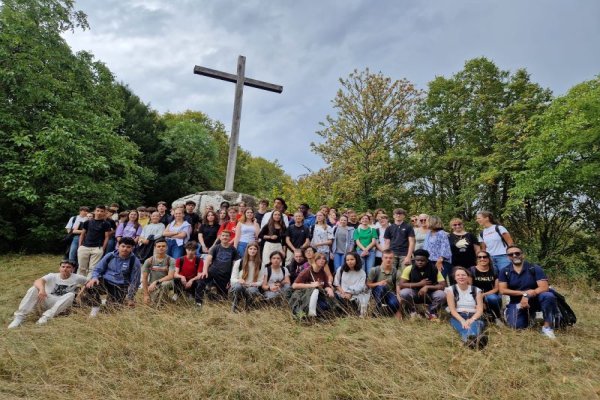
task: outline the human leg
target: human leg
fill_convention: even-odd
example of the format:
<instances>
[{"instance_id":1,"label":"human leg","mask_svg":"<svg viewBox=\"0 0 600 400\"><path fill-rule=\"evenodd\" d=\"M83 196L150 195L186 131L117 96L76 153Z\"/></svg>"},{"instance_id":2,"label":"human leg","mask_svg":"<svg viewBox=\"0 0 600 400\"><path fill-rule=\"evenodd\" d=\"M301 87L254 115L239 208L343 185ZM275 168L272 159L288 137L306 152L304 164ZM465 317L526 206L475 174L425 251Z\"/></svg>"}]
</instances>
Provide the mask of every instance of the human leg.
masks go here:
<instances>
[{"instance_id":1,"label":"human leg","mask_svg":"<svg viewBox=\"0 0 600 400\"><path fill-rule=\"evenodd\" d=\"M429 294L428 295L431 299L431 303L429 309L430 313L432 313L437 314L442 306L445 304L446 300L446 295L444 291L442 290L436 290L432 292L427 293Z\"/></svg>"},{"instance_id":2,"label":"human leg","mask_svg":"<svg viewBox=\"0 0 600 400\"><path fill-rule=\"evenodd\" d=\"M405 288L400 290L400 304L404 312L411 313L416 312L415 303L415 298L417 294L416 290L409 288Z\"/></svg>"},{"instance_id":3,"label":"human leg","mask_svg":"<svg viewBox=\"0 0 600 400\"><path fill-rule=\"evenodd\" d=\"M501 296L498 294L493 293L495 294L489 294L484 297L484 301L487 306L488 309L495 319L496 318L500 318L501 314Z\"/></svg>"},{"instance_id":4,"label":"human leg","mask_svg":"<svg viewBox=\"0 0 600 400\"><path fill-rule=\"evenodd\" d=\"M90 264L91 250L93 249L85 246L79 246L77 250L78 266L78 274L86 277L90 271Z\"/></svg>"},{"instance_id":5,"label":"human leg","mask_svg":"<svg viewBox=\"0 0 600 400\"><path fill-rule=\"evenodd\" d=\"M336 253L338 252L334 253L334 268L336 272L343 264L345 255L342 253Z\"/></svg>"},{"instance_id":6,"label":"human leg","mask_svg":"<svg viewBox=\"0 0 600 400\"><path fill-rule=\"evenodd\" d=\"M41 315L47 319L53 318L55 316L67 310L72 304L75 298L75 293L67 293L61 296L48 295L45 304L49 308Z\"/></svg>"},{"instance_id":7,"label":"human leg","mask_svg":"<svg viewBox=\"0 0 600 400\"><path fill-rule=\"evenodd\" d=\"M529 314L528 310L522 309L519 303L508 303L505 313L506 319L508 326L514 329L526 329L529 325Z\"/></svg>"},{"instance_id":8,"label":"human leg","mask_svg":"<svg viewBox=\"0 0 600 400\"><path fill-rule=\"evenodd\" d=\"M237 283L231 287L230 292L232 295L232 311L236 311L238 307L239 301L243 296L244 298L244 292L245 292L244 288L241 284Z\"/></svg>"},{"instance_id":9,"label":"human leg","mask_svg":"<svg viewBox=\"0 0 600 400\"><path fill-rule=\"evenodd\" d=\"M558 313L557 306L557 299L553 292L548 291L541 293L537 297L537 301L541 310L543 314L544 321L544 325L552 327L554 326L555 317Z\"/></svg>"},{"instance_id":10,"label":"human leg","mask_svg":"<svg viewBox=\"0 0 600 400\"><path fill-rule=\"evenodd\" d=\"M95 248L91 248L90 261L88 274L87 275L88 279L91 278L91 275L93 271L96 266L100 261L102 259L104 252L102 247L93 247Z\"/></svg>"},{"instance_id":11,"label":"human leg","mask_svg":"<svg viewBox=\"0 0 600 400\"><path fill-rule=\"evenodd\" d=\"M400 306L396 293L392 291L388 291L385 295L385 301L387 305L390 312L394 313L394 314L399 310Z\"/></svg>"},{"instance_id":12,"label":"human leg","mask_svg":"<svg viewBox=\"0 0 600 400\"><path fill-rule=\"evenodd\" d=\"M243 258L245 251L248 245L248 243L246 242L239 242L238 245L237 250L241 258Z\"/></svg>"},{"instance_id":13,"label":"human leg","mask_svg":"<svg viewBox=\"0 0 600 400\"><path fill-rule=\"evenodd\" d=\"M69 256L68 254L69 260L71 260L77 262L77 252L79 245L79 241L80 235L74 235L71 242L69 250Z\"/></svg>"},{"instance_id":14,"label":"human leg","mask_svg":"<svg viewBox=\"0 0 600 400\"><path fill-rule=\"evenodd\" d=\"M372 249L371 249L367 257L363 257L366 259L365 266L365 271L367 276L368 276L370 269L373 268L375 260L375 251Z\"/></svg>"},{"instance_id":15,"label":"human leg","mask_svg":"<svg viewBox=\"0 0 600 400\"><path fill-rule=\"evenodd\" d=\"M21 301L18 309L14 313L14 318L13 323L14 327L19 326L29 313L31 313L35 307L38 301L39 290L33 286L30 287ZM20 322L14 322L18 320Z\"/></svg>"}]
</instances>

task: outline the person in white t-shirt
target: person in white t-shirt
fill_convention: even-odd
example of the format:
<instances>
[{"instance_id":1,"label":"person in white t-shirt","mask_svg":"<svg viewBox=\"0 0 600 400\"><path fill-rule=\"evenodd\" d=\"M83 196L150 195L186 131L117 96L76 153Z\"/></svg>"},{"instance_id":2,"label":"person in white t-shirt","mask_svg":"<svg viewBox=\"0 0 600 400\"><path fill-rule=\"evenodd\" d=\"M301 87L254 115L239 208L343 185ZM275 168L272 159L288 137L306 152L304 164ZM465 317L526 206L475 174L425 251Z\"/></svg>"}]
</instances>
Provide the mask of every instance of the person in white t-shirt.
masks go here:
<instances>
[{"instance_id":1,"label":"person in white t-shirt","mask_svg":"<svg viewBox=\"0 0 600 400\"><path fill-rule=\"evenodd\" d=\"M279 297L286 298L288 293L290 290L290 282L289 271L283 265L284 258L282 253L278 251L275 251L270 254L269 260L262 272L263 276L262 284L263 294L266 299L269 300Z\"/></svg>"},{"instance_id":2,"label":"person in white t-shirt","mask_svg":"<svg viewBox=\"0 0 600 400\"><path fill-rule=\"evenodd\" d=\"M44 324L56 315L65 311L72 305L76 292L81 285L85 284L87 278L77 274L73 274L74 264L69 260L61 260L60 267L58 273L50 273L36 280L33 285L27 292L25 296L22 300L18 309L14 314L14 319L8 327L10 329L19 327L23 322L28 314L32 312L38 302L44 310L42 316L38 319L37 324Z\"/></svg>"},{"instance_id":3,"label":"person in white t-shirt","mask_svg":"<svg viewBox=\"0 0 600 400\"><path fill-rule=\"evenodd\" d=\"M510 266L512 263L506 253L507 247L514 244L511 236L505 227L496 223L493 214L488 211L481 211L477 213L476 220L477 222L483 229L479 236L481 250L487 251L491 255L494 268L496 269L496 273L498 274L506 267Z\"/></svg>"}]
</instances>

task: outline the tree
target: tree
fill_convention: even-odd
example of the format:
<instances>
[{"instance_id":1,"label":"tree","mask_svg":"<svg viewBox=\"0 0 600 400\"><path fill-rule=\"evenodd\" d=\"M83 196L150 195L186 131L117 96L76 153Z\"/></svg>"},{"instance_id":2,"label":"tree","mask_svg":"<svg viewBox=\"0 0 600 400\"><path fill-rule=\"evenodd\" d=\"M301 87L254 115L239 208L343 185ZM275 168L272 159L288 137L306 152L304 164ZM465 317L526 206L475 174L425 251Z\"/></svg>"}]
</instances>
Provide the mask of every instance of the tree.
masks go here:
<instances>
[{"instance_id":1,"label":"tree","mask_svg":"<svg viewBox=\"0 0 600 400\"><path fill-rule=\"evenodd\" d=\"M324 139L323 143L311 143L312 149L326 161L337 178L331 189L343 198L355 200L353 206L360 208L373 208L384 203L392 203L398 196L395 184L401 180L402 170L396 169L393 162L395 155L392 149L408 145L409 138L414 128L414 121L421 94L408 80L392 80L381 73L373 74L367 69L361 72L355 71L345 79L340 79L341 86L332 102L336 115L326 117L326 122L321 122L322 129L316 133Z\"/></svg>"}]
</instances>

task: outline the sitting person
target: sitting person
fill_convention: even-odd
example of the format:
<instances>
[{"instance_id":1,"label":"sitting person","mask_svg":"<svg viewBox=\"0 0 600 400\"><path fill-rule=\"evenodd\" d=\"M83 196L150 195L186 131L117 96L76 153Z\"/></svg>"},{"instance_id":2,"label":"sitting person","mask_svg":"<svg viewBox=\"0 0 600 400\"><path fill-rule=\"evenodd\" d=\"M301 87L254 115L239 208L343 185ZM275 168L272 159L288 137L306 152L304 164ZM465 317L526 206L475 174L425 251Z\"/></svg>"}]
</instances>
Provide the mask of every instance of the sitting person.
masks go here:
<instances>
[{"instance_id":1,"label":"sitting person","mask_svg":"<svg viewBox=\"0 0 600 400\"><path fill-rule=\"evenodd\" d=\"M414 251L414 265L406 267L402 272L399 284L399 297L403 310L412 316L416 316L416 309L415 304L420 303L429 304L428 311L428 318L435 321L440 308L445 304L446 296L444 290L446 286L446 282L442 274L434 264L428 260L430 256L428 251L423 249L419 249Z\"/></svg>"},{"instance_id":2,"label":"sitting person","mask_svg":"<svg viewBox=\"0 0 600 400\"><path fill-rule=\"evenodd\" d=\"M263 270L263 275L262 288L265 299L270 300L279 297L287 298L287 294L290 289L290 279L288 270L283 265L284 257L282 253L278 251L275 251L270 254L269 261Z\"/></svg>"},{"instance_id":3,"label":"sitting person","mask_svg":"<svg viewBox=\"0 0 600 400\"><path fill-rule=\"evenodd\" d=\"M205 266L201 276L202 280L199 284L200 298L202 298L207 285L214 287L218 296L223 298L227 297L229 285L233 269L233 263L240 258L238 251L233 246L231 239L232 235L231 231L225 230L220 233L220 243L214 245L210 250L205 261Z\"/></svg>"},{"instance_id":4,"label":"sitting person","mask_svg":"<svg viewBox=\"0 0 600 400\"><path fill-rule=\"evenodd\" d=\"M382 252L382 264L371 269L367 279L367 286L372 289L372 293L376 303L376 308L379 313L390 313L396 316L396 318L401 319L400 306L396 291L397 271L394 265L394 255L393 250L387 249Z\"/></svg>"},{"instance_id":5,"label":"sitting person","mask_svg":"<svg viewBox=\"0 0 600 400\"><path fill-rule=\"evenodd\" d=\"M454 268L453 273L456 284L445 289L449 311L451 315L450 325L460 334L463 343L473 349L478 348L484 348L487 344L487 336L483 334L485 326L485 324L481 318L483 314L483 295L482 290L475 286L469 284L470 273L463 267L458 266Z\"/></svg>"},{"instance_id":6,"label":"sitting person","mask_svg":"<svg viewBox=\"0 0 600 400\"><path fill-rule=\"evenodd\" d=\"M174 289L175 293L173 297L173 301L177 301L178 298L186 293L194 297L197 306L202 306L202 296L203 292L199 289L203 271L203 261L201 257L196 255L196 251L198 246L196 241L190 241L185 244L185 249L186 255L177 259L175 263L174 284Z\"/></svg>"},{"instance_id":7,"label":"sitting person","mask_svg":"<svg viewBox=\"0 0 600 400\"><path fill-rule=\"evenodd\" d=\"M293 292L289 301L292 312L296 317L301 317L305 315L312 316L319 316L333 309L334 303L334 292L325 271L327 260L325 255L321 253L317 253L313 263L310 268L303 270L298 276L292 285Z\"/></svg>"},{"instance_id":8,"label":"sitting person","mask_svg":"<svg viewBox=\"0 0 600 400\"><path fill-rule=\"evenodd\" d=\"M13 320L7 328L11 329L19 327L23 322L28 314L32 312L37 304L41 305L44 311L41 317L38 319L37 324L45 324L53 317L67 310L72 304L75 297L75 292L85 283L87 279L80 275L73 273L74 265L73 261L67 260L60 261L59 273L50 273L34 281L33 285L27 292L21 302L17 311L15 311Z\"/></svg>"},{"instance_id":9,"label":"sitting person","mask_svg":"<svg viewBox=\"0 0 600 400\"><path fill-rule=\"evenodd\" d=\"M294 282L297 276L305 269L309 268L309 264L308 264L304 254L304 249L300 248L296 248L293 253L293 257L290 263L286 267L290 274L290 282Z\"/></svg>"},{"instance_id":10,"label":"sitting person","mask_svg":"<svg viewBox=\"0 0 600 400\"><path fill-rule=\"evenodd\" d=\"M503 324L501 318L501 298L499 291L498 277L494 268L490 254L487 251L481 250L476 253L477 265L470 268L470 274L472 278L472 284L482 290L483 293L484 303L487 307L487 314L490 315L498 326L502 326Z\"/></svg>"},{"instance_id":11,"label":"sitting person","mask_svg":"<svg viewBox=\"0 0 600 400\"><path fill-rule=\"evenodd\" d=\"M362 267L361 259L356 252L346 253L344 262L337 271L334 280L334 286L336 289L336 295L339 301L346 306L345 309L352 308L347 306L358 305L361 318L366 315L370 294L367 289L366 282L366 274Z\"/></svg>"},{"instance_id":12,"label":"sitting person","mask_svg":"<svg viewBox=\"0 0 600 400\"><path fill-rule=\"evenodd\" d=\"M246 306L251 301L257 298L261 295L260 289L262 284L262 275L260 254L258 242L250 242L247 247L243 258L234 262L230 282L230 290L233 299L232 304L232 312L237 312L240 298L244 298Z\"/></svg>"},{"instance_id":13,"label":"sitting person","mask_svg":"<svg viewBox=\"0 0 600 400\"><path fill-rule=\"evenodd\" d=\"M517 245L509 245L507 249L507 256L511 259L511 264L500 271L499 278L499 289L501 294L510 296L510 301L506 309L506 320L509 326L515 329L523 329L528 327L531 319L537 311L542 311L544 321L541 333L551 339L555 339L554 327L554 317L558 314L556 296L549 289L548 278L540 266L531 264L526 261L523 251Z\"/></svg>"},{"instance_id":14,"label":"sitting person","mask_svg":"<svg viewBox=\"0 0 600 400\"><path fill-rule=\"evenodd\" d=\"M140 275L141 265L139 260L133 253L133 249L136 245L134 239L129 237L123 237L118 245L118 249L104 256L92 272L92 276L80 293L81 303L92 305L90 317L96 317L100 310L101 302L100 295L107 294L107 304L115 306L121 305L125 303L130 306L134 306L134 298L140 283Z\"/></svg>"},{"instance_id":15,"label":"sitting person","mask_svg":"<svg viewBox=\"0 0 600 400\"><path fill-rule=\"evenodd\" d=\"M173 282L175 271L175 259L167 255L167 244L165 238L160 238L155 241L154 250L154 255L146 260L142 266L142 284L144 303L148 305L159 303L163 294L168 293L169 289L173 288Z\"/></svg>"}]
</instances>

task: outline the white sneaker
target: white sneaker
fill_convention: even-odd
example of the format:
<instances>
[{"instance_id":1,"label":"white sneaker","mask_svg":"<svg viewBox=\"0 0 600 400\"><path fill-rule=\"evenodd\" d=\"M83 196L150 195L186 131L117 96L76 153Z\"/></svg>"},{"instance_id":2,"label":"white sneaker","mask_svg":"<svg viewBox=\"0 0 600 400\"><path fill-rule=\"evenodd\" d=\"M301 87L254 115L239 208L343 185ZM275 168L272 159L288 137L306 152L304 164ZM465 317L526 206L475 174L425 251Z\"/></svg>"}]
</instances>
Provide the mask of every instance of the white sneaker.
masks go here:
<instances>
[{"instance_id":1,"label":"white sneaker","mask_svg":"<svg viewBox=\"0 0 600 400\"><path fill-rule=\"evenodd\" d=\"M100 307L93 307L91 308L90 317L93 318L97 317L98 314L100 310Z\"/></svg>"},{"instance_id":2,"label":"white sneaker","mask_svg":"<svg viewBox=\"0 0 600 400\"><path fill-rule=\"evenodd\" d=\"M504 325L504 323L500 318L496 318L495 320L495 324L499 327L503 327Z\"/></svg>"},{"instance_id":3,"label":"white sneaker","mask_svg":"<svg viewBox=\"0 0 600 400\"><path fill-rule=\"evenodd\" d=\"M410 315L410 319L413 320L417 319L419 316L417 312L411 312Z\"/></svg>"},{"instance_id":4,"label":"white sneaker","mask_svg":"<svg viewBox=\"0 0 600 400\"><path fill-rule=\"evenodd\" d=\"M35 324L42 325L46 324L49 320L49 319L51 319L46 316L42 315Z\"/></svg>"},{"instance_id":5,"label":"white sneaker","mask_svg":"<svg viewBox=\"0 0 600 400\"><path fill-rule=\"evenodd\" d=\"M8 329L14 329L20 326L23 322L23 318L19 317L15 317L11 323L9 324Z\"/></svg>"},{"instance_id":6,"label":"white sneaker","mask_svg":"<svg viewBox=\"0 0 600 400\"><path fill-rule=\"evenodd\" d=\"M178 300L179 296L178 294L174 294L172 297L172 300L175 302Z\"/></svg>"},{"instance_id":7,"label":"white sneaker","mask_svg":"<svg viewBox=\"0 0 600 400\"><path fill-rule=\"evenodd\" d=\"M551 339L556 339L556 337L552 328L548 327L542 327L541 333L547 337Z\"/></svg>"}]
</instances>

